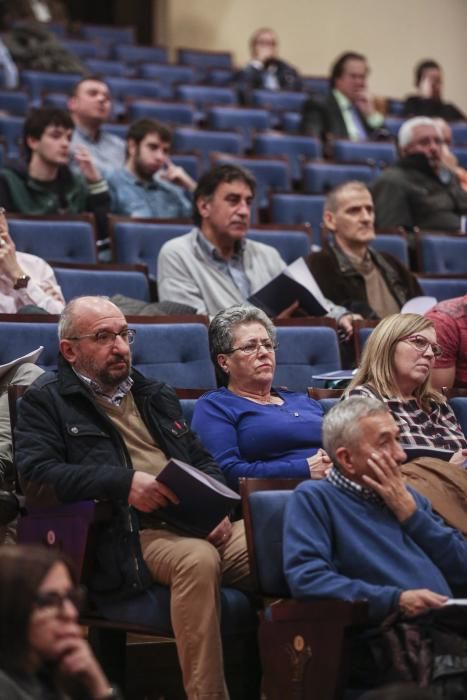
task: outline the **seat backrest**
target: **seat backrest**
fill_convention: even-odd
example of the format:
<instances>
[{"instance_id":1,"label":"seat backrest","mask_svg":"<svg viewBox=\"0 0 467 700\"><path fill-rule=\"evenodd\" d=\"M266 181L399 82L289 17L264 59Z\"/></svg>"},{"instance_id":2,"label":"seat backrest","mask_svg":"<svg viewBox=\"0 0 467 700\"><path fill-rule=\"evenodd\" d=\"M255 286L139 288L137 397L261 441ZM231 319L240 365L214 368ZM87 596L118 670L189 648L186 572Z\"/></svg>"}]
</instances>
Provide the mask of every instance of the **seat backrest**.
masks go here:
<instances>
[{"instance_id":1,"label":"seat backrest","mask_svg":"<svg viewBox=\"0 0 467 700\"><path fill-rule=\"evenodd\" d=\"M224 132L216 131L210 131L185 127L180 127L175 130L173 138L173 147L175 151L190 152L199 152L201 159L203 168L209 167L211 152L216 151L223 153L229 153L239 155L243 152L243 139L241 134L228 131Z\"/></svg>"},{"instance_id":2,"label":"seat backrest","mask_svg":"<svg viewBox=\"0 0 467 700\"><path fill-rule=\"evenodd\" d=\"M286 506L292 490L300 483L300 479L270 478L249 479L243 478L240 481L240 491L242 499L242 511L244 516L247 545L251 572L255 582L256 590L266 596L290 597L290 593L283 573L283 525Z\"/></svg>"},{"instance_id":3,"label":"seat backrest","mask_svg":"<svg viewBox=\"0 0 467 700\"><path fill-rule=\"evenodd\" d=\"M127 44L135 44L136 34L134 25L120 26L82 23L80 31L83 38L99 42L107 42L116 45L120 43Z\"/></svg>"},{"instance_id":4,"label":"seat backrest","mask_svg":"<svg viewBox=\"0 0 467 700\"><path fill-rule=\"evenodd\" d=\"M161 95L158 83L153 80L139 79L113 76L109 76L106 80L114 99L124 100L129 97L138 97L157 98Z\"/></svg>"},{"instance_id":5,"label":"seat backrest","mask_svg":"<svg viewBox=\"0 0 467 700\"><path fill-rule=\"evenodd\" d=\"M208 128L212 129L227 130L231 129L240 131L243 135L245 148L250 149L252 142L252 134L253 130L264 130L270 128L270 116L268 111L264 109L244 107L228 106L216 106L208 109L206 113L206 119Z\"/></svg>"},{"instance_id":6,"label":"seat backrest","mask_svg":"<svg viewBox=\"0 0 467 700\"><path fill-rule=\"evenodd\" d=\"M29 95L24 91L16 90L0 89L0 109L3 111L15 116L24 117L29 109Z\"/></svg>"},{"instance_id":7,"label":"seat backrest","mask_svg":"<svg viewBox=\"0 0 467 700\"><path fill-rule=\"evenodd\" d=\"M312 379L313 375L341 369L341 362L336 331L332 327L292 326L278 326L277 331L277 337L279 345L276 355L276 364L275 384L296 391L305 391L316 382Z\"/></svg>"},{"instance_id":8,"label":"seat backrest","mask_svg":"<svg viewBox=\"0 0 467 700\"><path fill-rule=\"evenodd\" d=\"M96 58L89 58L84 62L93 75L99 73L105 76L118 76L123 77L129 75L131 70L126 63L119 61Z\"/></svg>"},{"instance_id":9,"label":"seat backrest","mask_svg":"<svg viewBox=\"0 0 467 700\"><path fill-rule=\"evenodd\" d=\"M145 46L130 44L123 44L119 43L114 46L114 51L113 51L115 58L127 64L141 64L145 62L159 63L162 64L167 63L168 59L168 51L166 47L158 46Z\"/></svg>"},{"instance_id":10,"label":"seat backrest","mask_svg":"<svg viewBox=\"0 0 467 700\"><path fill-rule=\"evenodd\" d=\"M191 224L160 222L149 220L133 220L126 218L112 217L110 231L114 258L115 262L131 264L143 263L147 265L150 274L157 279L157 263L159 252L164 243L174 238L187 233L191 229Z\"/></svg>"},{"instance_id":11,"label":"seat backrest","mask_svg":"<svg viewBox=\"0 0 467 700\"><path fill-rule=\"evenodd\" d=\"M289 134L297 134L299 131L302 119L302 116L300 112L290 111L282 114L282 127L284 131Z\"/></svg>"},{"instance_id":12,"label":"seat backrest","mask_svg":"<svg viewBox=\"0 0 467 700\"><path fill-rule=\"evenodd\" d=\"M201 109L207 105L217 104L220 105L235 105L237 102L235 91L231 88L206 85L178 85L175 90L175 94L178 99L192 102L196 107Z\"/></svg>"},{"instance_id":13,"label":"seat backrest","mask_svg":"<svg viewBox=\"0 0 467 700\"><path fill-rule=\"evenodd\" d=\"M320 232L324 208L325 196L321 195L307 195L291 193L272 193L270 197L270 220L278 224L299 224L308 223L311 225L313 236L313 243L317 245L321 245Z\"/></svg>"},{"instance_id":14,"label":"seat backrest","mask_svg":"<svg viewBox=\"0 0 467 700\"><path fill-rule=\"evenodd\" d=\"M22 141L22 136L25 118L21 116L13 116L5 115L0 117L0 138L7 143L6 144L8 158L18 158L20 151L20 145Z\"/></svg>"},{"instance_id":15,"label":"seat backrest","mask_svg":"<svg viewBox=\"0 0 467 700\"><path fill-rule=\"evenodd\" d=\"M195 118L195 110L191 105L174 102L161 102L145 99L129 102L127 111L129 122L133 121L137 119L148 118L179 125L190 125L194 124Z\"/></svg>"},{"instance_id":16,"label":"seat backrest","mask_svg":"<svg viewBox=\"0 0 467 700\"><path fill-rule=\"evenodd\" d=\"M125 270L108 270L100 268L95 270L83 269L72 269L55 267L54 270L57 281L67 302L75 297L85 295L97 295L112 296L116 294L122 294L129 297L146 301L150 301L149 284L148 279L144 272Z\"/></svg>"},{"instance_id":17,"label":"seat backrest","mask_svg":"<svg viewBox=\"0 0 467 700\"><path fill-rule=\"evenodd\" d=\"M45 259L63 262L97 263L97 259L95 234L93 226L90 220L69 218L47 219L9 218L9 227L12 239L15 243L17 250L33 254Z\"/></svg>"},{"instance_id":18,"label":"seat backrest","mask_svg":"<svg viewBox=\"0 0 467 700\"><path fill-rule=\"evenodd\" d=\"M70 94L71 90L81 77L81 74L71 73L62 73L31 70L23 70L21 73L21 83L28 91L34 103L38 105L43 92L62 92Z\"/></svg>"},{"instance_id":19,"label":"seat backrest","mask_svg":"<svg viewBox=\"0 0 467 700\"><path fill-rule=\"evenodd\" d=\"M137 332L133 348L133 365L146 376L155 378L165 382L176 388L190 388L211 389L216 387L216 383L214 369L210 358L207 327L202 324L192 323L162 324L138 324L134 326Z\"/></svg>"},{"instance_id":20,"label":"seat backrest","mask_svg":"<svg viewBox=\"0 0 467 700\"><path fill-rule=\"evenodd\" d=\"M454 278L442 277L436 278L422 277L418 277L418 281L425 295L435 297L439 301L463 296L467 294L467 277L461 278Z\"/></svg>"},{"instance_id":21,"label":"seat backrest","mask_svg":"<svg viewBox=\"0 0 467 700\"><path fill-rule=\"evenodd\" d=\"M230 68L233 66L232 56L231 52L223 51L210 51L186 48L179 48L177 51L177 63L194 66L201 68L217 67Z\"/></svg>"},{"instance_id":22,"label":"seat backrest","mask_svg":"<svg viewBox=\"0 0 467 700\"><path fill-rule=\"evenodd\" d=\"M391 143L381 142L355 142L347 140L336 140L333 144L333 151L334 159L339 163L362 163L371 165L384 166L393 165L397 158L397 153L395 145Z\"/></svg>"},{"instance_id":23,"label":"seat backrest","mask_svg":"<svg viewBox=\"0 0 467 700\"><path fill-rule=\"evenodd\" d=\"M319 140L310 136L287 134L267 134L257 134L254 141L254 152L259 155L280 156L288 158L291 170L292 179L299 180L301 176L302 160L307 159L307 160L316 159L321 157L321 144Z\"/></svg>"},{"instance_id":24,"label":"seat backrest","mask_svg":"<svg viewBox=\"0 0 467 700\"><path fill-rule=\"evenodd\" d=\"M467 123L463 122L458 122L451 125L452 132L453 142L455 146L462 146L467 145Z\"/></svg>"},{"instance_id":25,"label":"seat backrest","mask_svg":"<svg viewBox=\"0 0 467 700\"><path fill-rule=\"evenodd\" d=\"M157 79L161 84L184 83L193 83L196 79L196 72L193 67L167 64L155 62L156 63L143 63L140 67L140 73L142 78L149 79Z\"/></svg>"},{"instance_id":26,"label":"seat backrest","mask_svg":"<svg viewBox=\"0 0 467 700\"><path fill-rule=\"evenodd\" d=\"M247 237L257 241L274 247L279 253L284 261L288 264L301 257L306 256L310 253L311 239L309 235L304 231L287 230L285 226L283 231L277 230L268 230L252 228L248 231Z\"/></svg>"},{"instance_id":27,"label":"seat backrest","mask_svg":"<svg viewBox=\"0 0 467 700\"><path fill-rule=\"evenodd\" d=\"M18 321L6 322L0 320L0 336L2 340L0 344L0 364L4 364L16 358L26 354L42 345L44 349L36 363L45 370L56 370L59 348L56 322L47 323Z\"/></svg>"},{"instance_id":28,"label":"seat backrest","mask_svg":"<svg viewBox=\"0 0 467 700\"><path fill-rule=\"evenodd\" d=\"M464 434L467 436L467 396L454 396L449 399L449 403L454 412L459 423L460 424Z\"/></svg>"},{"instance_id":29,"label":"seat backrest","mask_svg":"<svg viewBox=\"0 0 467 700\"><path fill-rule=\"evenodd\" d=\"M366 165L362 165L315 163L305 163L303 170L303 186L304 192L315 194L326 193L338 185L342 184L350 180L357 180L368 184L375 178L375 170L371 167Z\"/></svg>"},{"instance_id":30,"label":"seat backrest","mask_svg":"<svg viewBox=\"0 0 467 700\"><path fill-rule=\"evenodd\" d=\"M426 273L431 273L444 275L455 274L467 274L467 240L462 237L434 234L421 233L417 235L416 241L419 264L419 271Z\"/></svg>"},{"instance_id":31,"label":"seat backrest","mask_svg":"<svg viewBox=\"0 0 467 700\"><path fill-rule=\"evenodd\" d=\"M364 346L368 338L372 332L374 328L378 323L378 321L363 320L354 322L354 334L353 336L354 340L355 356L357 363L359 362Z\"/></svg>"},{"instance_id":32,"label":"seat backrest","mask_svg":"<svg viewBox=\"0 0 467 700\"><path fill-rule=\"evenodd\" d=\"M308 92L317 94L322 95L327 95L330 89L329 78L325 76L303 76L302 80L303 84L303 89Z\"/></svg>"},{"instance_id":33,"label":"seat backrest","mask_svg":"<svg viewBox=\"0 0 467 700\"><path fill-rule=\"evenodd\" d=\"M307 94L303 92L298 92L282 90L278 90L256 89L251 92L250 98L252 104L263 107L269 110L276 110L283 111L287 110L294 111L300 111L307 98Z\"/></svg>"},{"instance_id":34,"label":"seat backrest","mask_svg":"<svg viewBox=\"0 0 467 700\"><path fill-rule=\"evenodd\" d=\"M192 421L194 411L196 404L197 399L204 394L204 390L192 389L178 389L176 393L179 399L183 414L184 417L190 426Z\"/></svg>"},{"instance_id":35,"label":"seat backrest","mask_svg":"<svg viewBox=\"0 0 467 700\"><path fill-rule=\"evenodd\" d=\"M98 58L102 56L99 45L96 42L88 40L78 39L60 38L59 43L68 51L81 59L94 58Z\"/></svg>"},{"instance_id":36,"label":"seat backrest","mask_svg":"<svg viewBox=\"0 0 467 700\"><path fill-rule=\"evenodd\" d=\"M371 246L378 251L380 251L388 253L395 257L406 266L409 267L409 255L407 239L403 235L383 233L378 233L375 238L371 242Z\"/></svg>"}]
</instances>

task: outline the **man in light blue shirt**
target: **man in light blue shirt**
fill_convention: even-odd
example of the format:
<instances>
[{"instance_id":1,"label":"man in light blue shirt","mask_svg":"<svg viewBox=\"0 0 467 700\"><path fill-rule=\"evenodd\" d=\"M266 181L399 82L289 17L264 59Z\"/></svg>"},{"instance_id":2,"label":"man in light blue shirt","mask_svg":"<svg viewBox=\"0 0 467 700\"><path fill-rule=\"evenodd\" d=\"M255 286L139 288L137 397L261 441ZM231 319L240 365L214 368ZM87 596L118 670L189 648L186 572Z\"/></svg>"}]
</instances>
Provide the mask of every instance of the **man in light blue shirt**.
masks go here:
<instances>
[{"instance_id":1,"label":"man in light blue shirt","mask_svg":"<svg viewBox=\"0 0 467 700\"><path fill-rule=\"evenodd\" d=\"M183 168L174 165L170 160L171 133L165 126L151 119L139 119L131 125L127 134L127 160L125 166L106 174L112 200L111 209L114 214L148 218L186 218L191 216L192 210L191 192L195 189L196 183Z\"/></svg>"},{"instance_id":2,"label":"man in light blue shirt","mask_svg":"<svg viewBox=\"0 0 467 700\"><path fill-rule=\"evenodd\" d=\"M112 107L110 90L106 83L99 78L89 77L83 77L74 87L68 103L69 111L75 126L72 139L72 151L78 146L84 146L91 155L95 165L103 172L108 169L122 167L125 159L125 143L120 137L102 130L102 125L109 120ZM72 162L71 167L76 171L76 166Z\"/></svg>"}]
</instances>

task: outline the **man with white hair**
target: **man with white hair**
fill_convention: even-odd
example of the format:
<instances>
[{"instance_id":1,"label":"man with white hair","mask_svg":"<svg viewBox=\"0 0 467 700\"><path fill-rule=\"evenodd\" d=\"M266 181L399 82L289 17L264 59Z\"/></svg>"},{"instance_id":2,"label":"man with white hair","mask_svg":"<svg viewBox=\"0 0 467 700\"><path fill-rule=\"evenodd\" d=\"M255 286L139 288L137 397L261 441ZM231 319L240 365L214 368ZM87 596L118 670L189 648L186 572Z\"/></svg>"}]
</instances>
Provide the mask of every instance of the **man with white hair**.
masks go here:
<instances>
[{"instance_id":1,"label":"man with white hair","mask_svg":"<svg viewBox=\"0 0 467 700\"><path fill-rule=\"evenodd\" d=\"M467 193L462 189L457 175L442 164L442 135L438 125L432 119L425 117L416 117L403 123L398 134L399 160L394 166L387 168L375 182L372 189L376 212L376 227L387 229L402 227L408 230L416 228L427 230L460 231L460 217L467 214Z\"/></svg>"},{"instance_id":2,"label":"man with white hair","mask_svg":"<svg viewBox=\"0 0 467 700\"><path fill-rule=\"evenodd\" d=\"M325 417L323 424L323 444L334 465L324 480L306 480L291 495L287 509L284 531L284 571L292 596L299 599L330 598L351 601L367 600L369 621L378 622L397 610L407 616L414 616L442 606L453 595L451 587L465 586L467 582L467 543L459 532L449 527L433 512L427 499L405 483L400 467L406 457L399 441L399 430L391 414L383 403L373 398L353 397L334 406Z\"/></svg>"}]
</instances>

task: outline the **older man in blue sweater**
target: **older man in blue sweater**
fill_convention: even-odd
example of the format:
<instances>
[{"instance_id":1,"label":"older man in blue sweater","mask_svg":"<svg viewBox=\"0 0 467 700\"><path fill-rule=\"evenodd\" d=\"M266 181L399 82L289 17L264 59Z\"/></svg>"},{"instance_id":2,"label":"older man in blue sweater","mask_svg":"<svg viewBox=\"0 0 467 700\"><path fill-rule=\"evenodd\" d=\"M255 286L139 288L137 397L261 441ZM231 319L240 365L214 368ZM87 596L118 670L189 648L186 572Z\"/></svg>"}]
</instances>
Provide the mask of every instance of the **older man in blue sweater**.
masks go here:
<instances>
[{"instance_id":1,"label":"older man in blue sweater","mask_svg":"<svg viewBox=\"0 0 467 700\"><path fill-rule=\"evenodd\" d=\"M429 501L405 484L399 468L406 456L399 443L399 431L391 415L383 404L375 399L355 397L336 405L326 416L323 425L323 445L335 464L325 480L302 483L290 498L285 522L284 553L285 571L292 595L301 599L319 597L336 598L350 601L367 600L370 620L378 621L397 609L409 616L418 615L430 609L441 607L452 595L451 586L465 585L467 581L467 544L460 533L448 527L432 512Z\"/></svg>"}]
</instances>

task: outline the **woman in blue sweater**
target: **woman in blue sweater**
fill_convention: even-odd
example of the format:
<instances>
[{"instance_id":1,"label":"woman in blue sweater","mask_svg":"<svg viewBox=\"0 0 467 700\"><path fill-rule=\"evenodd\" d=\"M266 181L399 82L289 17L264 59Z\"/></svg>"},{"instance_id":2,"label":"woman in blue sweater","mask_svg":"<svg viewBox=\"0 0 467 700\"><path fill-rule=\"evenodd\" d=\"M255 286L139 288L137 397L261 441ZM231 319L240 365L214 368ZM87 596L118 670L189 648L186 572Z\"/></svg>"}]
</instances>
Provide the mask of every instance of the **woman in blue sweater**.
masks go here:
<instances>
[{"instance_id":1,"label":"woman in blue sweater","mask_svg":"<svg viewBox=\"0 0 467 700\"><path fill-rule=\"evenodd\" d=\"M211 354L222 388L207 393L197 401L192 426L224 472L229 483L234 488L238 487L238 477L320 477L329 466L330 460L321 448L321 428L323 413L321 405L304 394L272 388L275 366L276 333L274 326L265 313L253 306L244 304L230 307L218 313L211 322L209 333Z\"/></svg>"}]
</instances>

